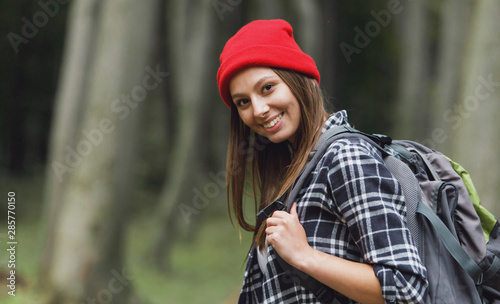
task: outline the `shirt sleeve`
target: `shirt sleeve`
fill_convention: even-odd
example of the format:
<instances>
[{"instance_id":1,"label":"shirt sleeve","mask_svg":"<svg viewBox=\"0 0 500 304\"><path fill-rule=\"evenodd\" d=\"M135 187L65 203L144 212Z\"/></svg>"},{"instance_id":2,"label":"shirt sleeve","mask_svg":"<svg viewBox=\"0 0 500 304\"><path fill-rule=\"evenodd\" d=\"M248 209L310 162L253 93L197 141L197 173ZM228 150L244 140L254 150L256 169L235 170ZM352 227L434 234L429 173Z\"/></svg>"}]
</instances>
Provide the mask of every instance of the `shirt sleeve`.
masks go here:
<instances>
[{"instance_id":1,"label":"shirt sleeve","mask_svg":"<svg viewBox=\"0 0 500 304\"><path fill-rule=\"evenodd\" d=\"M375 273L380 282L384 299L388 303L422 303L427 289L426 269L422 263L415 245L406 224L406 208L400 184L387 169L380 154L372 145L361 139L354 138L338 140L334 143L325 155L328 166L328 181L331 188L333 199L330 207L343 216L352 237L362 254L365 262L372 265Z\"/></svg>"}]
</instances>

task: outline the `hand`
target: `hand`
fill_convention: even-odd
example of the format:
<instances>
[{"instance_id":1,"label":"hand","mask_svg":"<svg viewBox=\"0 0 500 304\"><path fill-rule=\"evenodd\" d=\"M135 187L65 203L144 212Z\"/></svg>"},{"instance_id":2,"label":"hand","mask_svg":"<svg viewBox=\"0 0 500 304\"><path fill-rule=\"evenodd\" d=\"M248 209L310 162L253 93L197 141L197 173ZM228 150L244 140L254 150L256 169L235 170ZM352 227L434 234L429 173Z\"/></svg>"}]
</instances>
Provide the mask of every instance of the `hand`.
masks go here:
<instances>
[{"instance_id":1,"label":"hand","mask_svg":"<svg viewBox=\"0 0 500 304\"><path fill-rule=\"evenodd\" d=\"M380 283L373 270L372 266L368 264L350 261L313 249L308 243L304 228L300 224L297 213L296 203L294 203L289 213L282 211L275 211L271 217L267 219L266 238L267 243L272 246L283 259L292 266L302 271L335 290L360 303L384 303Z\"/></svg>"},{"instance_id":2,"label":"hand","mask_svg":"<svg viewBox=\"0 0 500 304\"><path fill-rule=\"evenodd\" d=\"M283 259L292 266L297 267L306 257L310 256L313 250L308 243L305 231L298 218L296 203L294 203L289 213L282 211L275 211L271 217L267 219L266 238L267 243L272 246Z\"/></svg>"}]
</instances>

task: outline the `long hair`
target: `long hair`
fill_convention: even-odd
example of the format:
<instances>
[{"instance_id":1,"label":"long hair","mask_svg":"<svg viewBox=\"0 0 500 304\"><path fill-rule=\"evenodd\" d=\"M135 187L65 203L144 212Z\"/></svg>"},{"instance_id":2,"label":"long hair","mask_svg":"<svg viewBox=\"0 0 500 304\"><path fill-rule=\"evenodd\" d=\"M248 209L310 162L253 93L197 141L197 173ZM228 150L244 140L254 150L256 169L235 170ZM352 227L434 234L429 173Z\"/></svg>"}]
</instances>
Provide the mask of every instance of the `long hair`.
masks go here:
<instances>
[{"instance_id":1,"label":"long hair","mask_svg":"<svg viewBox=\"0 0 500 304\"><path fill-rule=\"evenodd\" d=\"M238 225L245 230L254 232L253 243L264 249L266 224L253 217L250 223L245 216L245 197L253 196L255 214L286 193L293 185L307 161L308 156L317 140L328 116L323 104L323 96L317 81L307 76L294 71L272 68L290 89L299 104L301 114L298 128L296 132L294 146L287 142L274 143L250 130L240 119L236 106L231 102L231 111L230 130L227 159L226 178L228 210L231 221L231 205Z\"/></svg>"}]
</instances>

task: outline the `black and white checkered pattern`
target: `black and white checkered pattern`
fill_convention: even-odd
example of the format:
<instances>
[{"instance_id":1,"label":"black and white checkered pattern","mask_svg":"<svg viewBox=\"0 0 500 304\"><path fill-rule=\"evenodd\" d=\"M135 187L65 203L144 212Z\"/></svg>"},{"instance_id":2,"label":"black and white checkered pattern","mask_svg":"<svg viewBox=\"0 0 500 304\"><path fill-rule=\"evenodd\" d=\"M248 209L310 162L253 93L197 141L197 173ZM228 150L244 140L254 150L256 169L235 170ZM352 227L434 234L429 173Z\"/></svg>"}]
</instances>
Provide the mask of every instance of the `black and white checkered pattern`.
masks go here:
<instances>
[{"instance_id":1,"label":"black and white checkered pattern","mask_svg":"<svg viewBox=\"0 0 500 304\"><path fill-rule=\"evenodd\" d=\"M385 167L380 153L368 143L359 138L339 139L333 143L322 158L301 191L298 202L298 211L299 219L306 232L309 244L316 249L349 260L371 264L380 282L386 303L421 303L427 287L426 270L421 261L406 224L406 209L400 184ZM269 245L268 252L267 275L261 273L254 247L249 254L239 303L319 303L313 294L295 282L293 278L282 269L276 259L277 253ZM348 124L346 111L340 111L330 117L324 127L323 131L334 125ZM335 303L357 303L337 292Z\"/></svg>"}]
</instances>

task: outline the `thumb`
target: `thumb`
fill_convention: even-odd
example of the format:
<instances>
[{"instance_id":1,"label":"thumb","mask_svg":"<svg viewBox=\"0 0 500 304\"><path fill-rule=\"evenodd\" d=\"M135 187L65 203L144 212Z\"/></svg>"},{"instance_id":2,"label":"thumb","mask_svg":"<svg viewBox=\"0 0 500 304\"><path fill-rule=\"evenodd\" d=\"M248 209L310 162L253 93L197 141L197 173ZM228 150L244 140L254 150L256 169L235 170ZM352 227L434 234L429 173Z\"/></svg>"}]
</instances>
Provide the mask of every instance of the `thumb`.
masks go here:
<instances>
[{"instance_id":1,"label":"thumb","mask_svg":"<svg viewBox=\"0 0 500 304\"><path fill-rule=\"evenodd\" d=\"M290 214L293 215L298 216L297 211L297 204L295 201L292 205L291 209L290 210Z\"/></svg>"}]
</instances>

